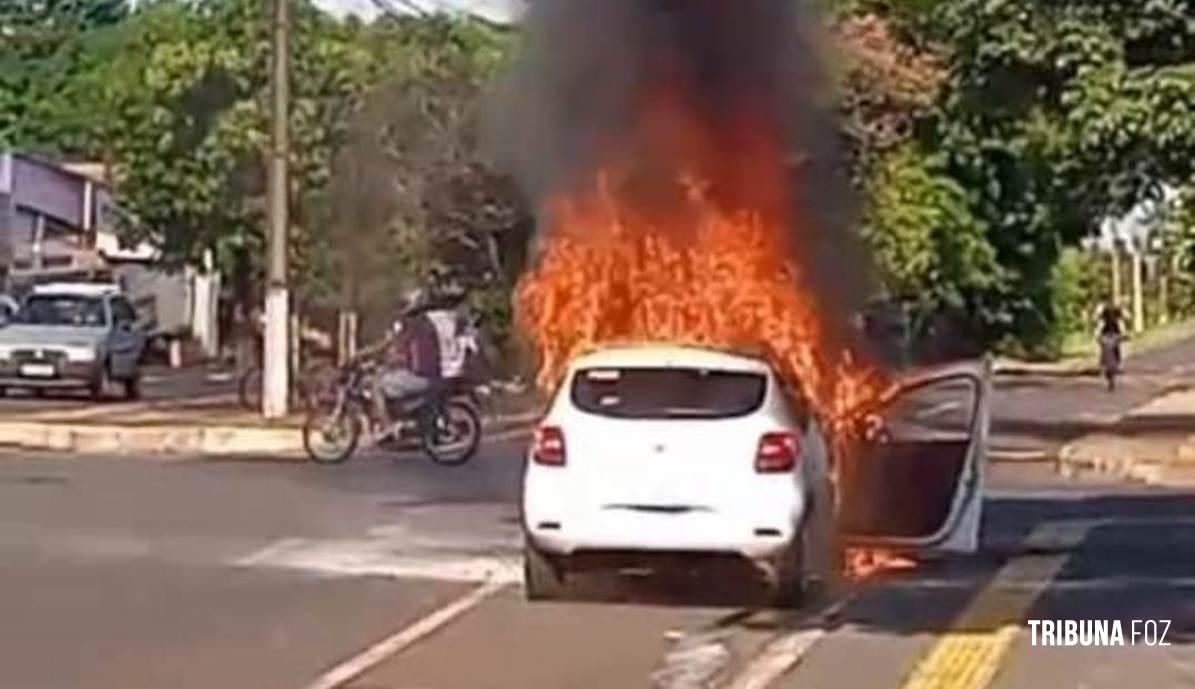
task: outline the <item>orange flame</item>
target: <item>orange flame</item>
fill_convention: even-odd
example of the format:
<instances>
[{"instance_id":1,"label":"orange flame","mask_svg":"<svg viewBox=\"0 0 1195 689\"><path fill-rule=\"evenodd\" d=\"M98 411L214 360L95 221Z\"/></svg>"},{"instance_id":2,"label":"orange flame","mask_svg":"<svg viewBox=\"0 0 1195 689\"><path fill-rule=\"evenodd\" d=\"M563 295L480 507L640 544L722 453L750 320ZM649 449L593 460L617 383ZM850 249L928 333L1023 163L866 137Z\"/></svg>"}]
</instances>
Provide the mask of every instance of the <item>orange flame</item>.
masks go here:
<instances>
[{"instance_id":1,"label":"orange flame","mask_svg":"<svg viewBox=\"0 0 1195 689\"><path fill-rule=\"evenodd\" d=\"M911 558L885 549L877 548L847 548L845 556L845 573L847 578L855 581L869 578L883 572L901 571L917 568L917 562Z\"/></svg>"},{"instance_id":2,"label":"orange flame","mask_svg":"<svg viewBox=\"0 0 1195 689\"><path fill-rule=\"evenodd\" d=\"M516 294L518 319L540 354L539 385L550 389L559 380L569 360L591 348L621 342L663 342L728 349L766 357L792 391L804 395L832 426L848 420L853 412L880 398L888 387L877 371L860 363L832 336L816 295L806 285L793 255L792 230L810 229L795 215L788 188L791 161L785 158L778 125L749 97L715 117L694 111L677 82L666 79L647 93L638 123L610 148L610 165L596 173L591 186L549 200L544 212L546 247L532 271L524 277Z\"/></svg>"},{"instance_id":3,"label":"orange flame","mask_svg":"<svg viewBox=\"0 0 1195 689\"><path fill-rule=\"evenodd\" d=\"M662 226L618 203L603 175L592 197L560 201L553 210L550 242L536 268L524 278L517 295L520 321L541 354L539 384L548 389L558 381L570 359L592 348L619 342L666 342L726 349L765 356L793 390L799 390L831 423L848 419L851 412L879 397L885 388L875 370L857 364L846 349L830 349L814 296L802 290L799 269L789 258L783 231L765 221L761 213L748 210L726 213L713 206L698 185L690 184L684 213L676 219L688 227Z\"/></svg>"}]
</instances>

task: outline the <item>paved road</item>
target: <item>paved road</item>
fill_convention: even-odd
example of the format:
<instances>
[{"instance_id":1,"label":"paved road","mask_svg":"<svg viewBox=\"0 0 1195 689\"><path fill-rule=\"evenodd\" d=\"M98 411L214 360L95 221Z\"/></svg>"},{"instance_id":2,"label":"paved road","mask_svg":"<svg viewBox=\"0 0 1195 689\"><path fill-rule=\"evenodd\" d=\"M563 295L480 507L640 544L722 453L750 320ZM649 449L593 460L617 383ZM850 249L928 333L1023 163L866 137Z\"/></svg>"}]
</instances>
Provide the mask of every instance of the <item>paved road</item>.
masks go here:
<instances>
[{"instance_id":1,"label":"paved road","mask_svg":"<svg viewBox=\"0 0 1195 689\"><path fill-rule=\"evenodd\" d=\"M306 689L335 669L364 670L341 685L357 689L581 689L732 686L815 687L983 687L990 671L998 689L1049 687L1195 687L1195 524L1191 496L1117 485L1063 484L1036 466L997 466L990 491L984 550L980 557L926 565L913 574L870 582L834 600L789 615L753 609L749 591L727 579L708 577L684 586L616 586L600 580L582 592L589 601L528 605L517 583L519 442L490 443L475 464L452 471L418 459L372 456L333 470L300 464L191 461L156 463L133 459L0 455L0 686L24 689L197 687ZM1030 648L1024 622L1029 617L1121 620L1165 619L1171 621L1167 648ZM500 584L478 588L485 576Z\"/></svg>"},{"instance_id":2,"label":"paved road","mask_svg":"<svg viewBox=\"0 0 1195 689\"><path fill-rule=\"evenodd\" d=\"M219 396L228 397L236 393L236 382L231 372L217 372L198 367L176 370L155 366L144 369L142 396L145 402L172 400L193 400L198 398ZM48 390L38 396L29 391L13 389L0 396L0 413L9 412L14 413L84 409L95 405L85 390Z\"/></svg>"},{"instance_id":3,"label":"paved road","mask_svg":"<svg viewBox=\"0 0 1195 689\"><path fill-rule=\"evenodd\" d=\"M1133 356L1130 345L1125 365L1126 372L1115 393L1109 393L1098 375L1049 374L1002 376L997 379L992 409L993 419L993 444L996 448L1010 450L1040 450L1052 456L1060 445L1104 424L1174 387L1195 385L1195 338Z\"/></svg>"}]
</instances>

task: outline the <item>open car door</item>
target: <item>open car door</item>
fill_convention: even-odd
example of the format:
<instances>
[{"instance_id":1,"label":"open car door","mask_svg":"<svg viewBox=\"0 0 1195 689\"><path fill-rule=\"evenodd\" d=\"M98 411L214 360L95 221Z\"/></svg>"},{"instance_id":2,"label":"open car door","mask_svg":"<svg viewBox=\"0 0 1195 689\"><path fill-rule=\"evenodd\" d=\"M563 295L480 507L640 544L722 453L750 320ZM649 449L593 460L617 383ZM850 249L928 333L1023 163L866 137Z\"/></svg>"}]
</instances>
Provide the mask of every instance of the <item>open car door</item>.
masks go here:
<instances>
[{"instance_id":1,"label":"open car door","mask_svg":"<svg viewBox=\"0 0 1195 689\"><path fill-rule=\"evenodd\" d=\"M869 420L860 440L839 459L838 490L840 532L847 546L882 547L898 551L924 553L972 553L978 549L990 419L991 359L924 371L903 381L896 395Z\"/></svg>"}]
</instances>

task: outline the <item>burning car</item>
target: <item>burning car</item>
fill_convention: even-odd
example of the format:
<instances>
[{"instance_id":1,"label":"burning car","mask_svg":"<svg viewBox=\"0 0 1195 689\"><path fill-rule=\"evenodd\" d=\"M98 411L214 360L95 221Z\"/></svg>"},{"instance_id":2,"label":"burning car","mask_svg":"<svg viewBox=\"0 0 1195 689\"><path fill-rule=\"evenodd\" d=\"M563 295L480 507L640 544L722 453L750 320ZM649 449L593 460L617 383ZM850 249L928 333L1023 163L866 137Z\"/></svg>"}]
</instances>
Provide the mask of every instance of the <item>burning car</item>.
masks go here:
<instances>
[{"instance_id":1,"label":"burning car","mask_svg":"<svg viewBox=\"0 0 1195 689\"><path fill-rule=\"evenodd\" d=\"M793 402L782 380L764 360L705 348L642 344L601 348L572 361L531 448L524 479L525 585L530 599L548 599L564 594L572 562L581 555L616 555L648 563L655 554L721 556L748 560L762 572L776 604L797 603L809 582L834 576L842 565L838 543L857 553L969 552L977 548L987 418L987 368L964 366L922 374L906 382L877 412L867 415L866 427L854 441L841 444L810 406ZM864 567L872 560L856 558L849 566Z\"/></svg>"},{"instance_id":2,"label":"burning car","mask_svg":"<svg viewBox=\"0 0 1195 689\"><path fill-rule=\"evenodd\" d=\"M933 371L909 380L884 369L848 322L864 298L877 292L866 242L854 225L849 163L837 146L843 132L833 124L812 4L766 0L611 2L563 0L532 5L523 55L505 85L498 153L536 207L535 249L514 295L518 324L535 356L538 386L554 400L532 450L525 481L528 592L535 598L557 594L578 554L615 551L642 558L658 552L730 555L761 565L779 600L792 600L810 574L830 576L842 542L852 575L893 564L904 554L976 548L987 415L988 374L983 366Z\"/></svg>"}]
</instances>

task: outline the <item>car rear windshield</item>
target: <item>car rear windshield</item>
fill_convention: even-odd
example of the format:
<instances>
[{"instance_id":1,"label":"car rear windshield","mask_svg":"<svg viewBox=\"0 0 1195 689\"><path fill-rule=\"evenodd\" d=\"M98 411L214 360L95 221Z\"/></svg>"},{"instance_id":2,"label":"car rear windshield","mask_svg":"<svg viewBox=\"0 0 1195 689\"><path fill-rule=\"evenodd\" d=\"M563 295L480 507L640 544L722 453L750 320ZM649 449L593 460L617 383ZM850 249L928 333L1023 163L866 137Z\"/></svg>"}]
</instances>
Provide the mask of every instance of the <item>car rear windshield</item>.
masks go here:
<instances>
[{"instance_id":1,"label":"car rear windshield","mask_svg":"<svg viewBox=\"0 0 1195 689\"><path fill-rule=\"evenodd\" d=\"M744 416L757 410L762 404L766 388L766 376L757 373L691 368L615 368L584 368L577 372L572 383L571 396L574 406L586 412L610 417L633 419L711 419Z\"/></svg>"}]
</instances>

